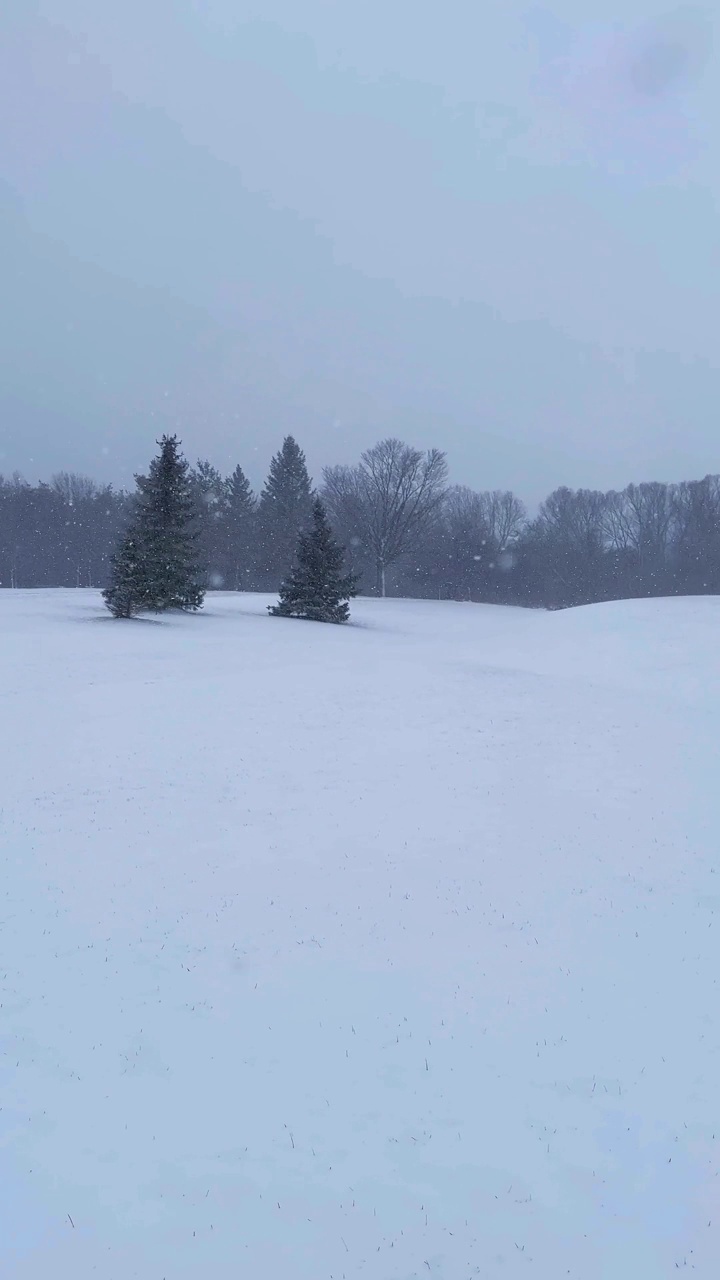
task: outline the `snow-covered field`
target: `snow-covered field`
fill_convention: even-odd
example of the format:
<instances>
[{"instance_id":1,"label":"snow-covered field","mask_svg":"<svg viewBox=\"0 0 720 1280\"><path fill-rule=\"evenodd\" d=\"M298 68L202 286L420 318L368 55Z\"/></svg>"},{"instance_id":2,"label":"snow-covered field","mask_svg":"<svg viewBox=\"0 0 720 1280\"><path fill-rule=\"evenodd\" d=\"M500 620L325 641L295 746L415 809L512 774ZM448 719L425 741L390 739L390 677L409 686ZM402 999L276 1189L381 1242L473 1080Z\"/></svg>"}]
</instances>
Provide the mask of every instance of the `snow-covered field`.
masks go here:
<instances>
[{"instance_id":1,"label":"snow-covered field","mask_svg":"<svg viewBox=\"0 0 720 1280\"><path fill-rule=\"evenodd\" d=\"M685 1269L709 1280L720 1271L720 599L626 602L552 614L447 603L357 601L351 628L268 619L262 597L212 596L202 616L114 623L94 592L1 592L0 599L0 1275L9 1280L516 1280L661 1280Z\"/></svg>"}]
</instances>

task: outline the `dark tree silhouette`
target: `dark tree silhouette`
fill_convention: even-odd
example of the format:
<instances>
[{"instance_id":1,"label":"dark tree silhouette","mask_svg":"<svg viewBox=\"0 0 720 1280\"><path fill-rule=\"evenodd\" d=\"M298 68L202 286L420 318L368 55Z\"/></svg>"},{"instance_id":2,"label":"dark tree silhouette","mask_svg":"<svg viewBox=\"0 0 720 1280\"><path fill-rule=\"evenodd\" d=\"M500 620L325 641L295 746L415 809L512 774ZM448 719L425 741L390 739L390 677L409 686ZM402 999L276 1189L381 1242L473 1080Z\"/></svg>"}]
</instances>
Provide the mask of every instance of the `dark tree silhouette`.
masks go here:
<instances>
[{"instance_id":1,"label":"dark tree silhouette","mask_svg":"<svg viewBox=\"0 0 720 1280\"><path fill-rule=\"evenodd\" d=\"M140 611L153 607L147 593L147 581L141 556L137 530L134 526L125 536L111 562L111 581L102 593L106 605L115 618L130 618Z\"/></svg>"},{"instance_id":2,"label":"dark tree silhouette","mask_svg":"<svg viewBox=\"0 0 720 1280\"><path fill-rule=\"evenodd\" d=\"M383 597L386 592L386 570L402 557L429 529L437 515L444 497L447 468L444 453L434 449L425 454L395 439L386 439L364 453L358 466L327 468L324 473L324 496L333 517L340 527L350 529L372 556L375 565L377 593Z\"/></svg>"},{"instance_id":3,"label":"dark tree silhouette","mask_svg":"<svg viewBox=\"0 0 720 1280\"><path fill-rule=\"evenodd\" d=\"M148 475L135 477L138 490L132 523L113 561L111 580L104 593L106 604L114 615L125 617L144 609L161 612L171 609L196 610L202 606L204 595L196 553L197 531L194 527L197 515L192 495L188 465L181 453L178 437L165 435L159 442L160 452L151 463Z\"/></svg>"},{"instance_id":4,"label":"dark tree silhouette","mask_svg":"<svg viewBox=\"0 0 720 1280\"><path fill-rule=\"evenodd\" d=\"M225 578L227 586L236 590L251 587L257 528L257 502L242 468L238 465L226 482L226 503L224 521L224 550L226 565Z\"/></svg>"},{"instance_id":5,"label":"dark tree silhouette","mask_svg":"<svg viewBox=\"0 0 720 1280\"><path fill-rule=\"evenodd\" d=\"M303 451L292 436L287 436L281 449L272 459L267 480L261 494L258 510L258 547L257 566L262 584L273 589L277 588L288 565L292 560L299 531L307 525L312 505L312 488Z\"/></svg>"},{"instance_id":6,"label":"dark tree silhouette","mask_svg":"<svg viewBox=\"0 0 720 1280\"><path fill-rule=\"evenodd\" d=\"M349 620L349 601L356 593L355 575L343 573L344 550L335 542L322 501L318 498L314 501L310 529L300 534L295 565L281 586L279 604L268 607L272 616L293 617L328 623L343 623Z\"/></svg>"}]
</instances>

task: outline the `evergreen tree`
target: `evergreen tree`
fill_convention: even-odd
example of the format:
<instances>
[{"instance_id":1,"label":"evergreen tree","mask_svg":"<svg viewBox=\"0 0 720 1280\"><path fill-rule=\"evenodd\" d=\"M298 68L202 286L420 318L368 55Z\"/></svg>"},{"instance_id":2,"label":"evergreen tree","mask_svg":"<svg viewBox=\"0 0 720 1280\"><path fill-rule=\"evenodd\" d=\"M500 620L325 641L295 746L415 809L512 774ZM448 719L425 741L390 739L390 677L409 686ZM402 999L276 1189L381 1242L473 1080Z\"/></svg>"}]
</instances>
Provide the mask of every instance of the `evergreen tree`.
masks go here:
<instances>
[{"instance_id":1,"label":"evergreen tree","mask_svg":"<svg viewBox=\"0 0 720 1280\"><path fill-rule=\"evenodd\" d=\"M202 606L204 593L201 583L201 571L196 561L195 547L197 532L193 527L196 517L187 462L181 454L177 437L162 436L159 455L152 462L147 476L136 476L137 492L134 521L114 561L111 581L105 593L106 603L115 616L128 616L142 609L161 611L172 609L196 610Z\"/></svg>"},{"instance_id":2,"label":"evergreen tree","mask_svg":"<svg viewBox=\"0 0 720 1280\"><path fill-rule=\"evenodd\" d=\"M256 531L256 498L242 469L239 464L225 483L226 496L224 516L224 537L226 568L226 584L236 590L251 586L249 579L252 569L254 535Z\"/></svg>"},{"instance_id":3,"label":"evergreen tree","mask_svg":"<svg viewBox=\"0 0 720 1280\"><path fill-rule=\"evenodd\" d=\"M129 618L143 609L151 607L148 602L147 585L142 558L140 554L138 531L134 525L126 534L111 561L111 572L109 585L103 590L103 597L108 608L115 618Z\"/></svg>"},{"instance_id":4,"label":"evergreen tree","mask_svg":"<svg viewBox=\"0 0 720 1280\"><path fill-rule=\"evenodd\" d=\"M261 494L258 512L258 568L265 585L277 589L288 564L292 562L299 531L307 525L312 507L312 489L304 454L292 436L287 436L279 452L271 460L268 478Z\"/></svg>"},{"instance_id":5,"label":"evergreen tree","mask_svg":"<svg viewBox=\"0 0 720 1280\"><path fill-rule=\"evenodd\" d=\"M147 477L136 477L139 493L138 523L141 535L141 552L152 608L159 611L171 609L197 609L202 606L204 595L196 550L197 534L193 527L197 514L192 495L188 463L181 453L178 437L164 435L160 442L160 453L151 463Z\"/></svg>"},{"instance_id":6,"label":"evergreen tree","mask_svg":"<svg viewBox=\"0 0 720 1280\"><path fill-rule=\"evenodd\" d=\"M300 534L295 565L281 586L279 604L268 607L272 616L288 616L329 623L343 623L349 619L349 600L356 595L356 577L352 574L342 574L344 550L335 542L322 501L317 497L313 503L311 528Z\"/></svg>"},{"instance_id":7,"label":"evergreen tree","mask_svg":"<svg viewBox=\"0 0 720 1280\"><path fill-rule=\"evenodd\" d=\"M199 459L195 467L189 470L190 489L196 514L195 530L198 534L197 543L199 555L205 570L204 578L208 586L220 587L225 585L224 542L224 525L227 512L227 483L216 468L209 461Z\"/></svg>"}]
</instances>

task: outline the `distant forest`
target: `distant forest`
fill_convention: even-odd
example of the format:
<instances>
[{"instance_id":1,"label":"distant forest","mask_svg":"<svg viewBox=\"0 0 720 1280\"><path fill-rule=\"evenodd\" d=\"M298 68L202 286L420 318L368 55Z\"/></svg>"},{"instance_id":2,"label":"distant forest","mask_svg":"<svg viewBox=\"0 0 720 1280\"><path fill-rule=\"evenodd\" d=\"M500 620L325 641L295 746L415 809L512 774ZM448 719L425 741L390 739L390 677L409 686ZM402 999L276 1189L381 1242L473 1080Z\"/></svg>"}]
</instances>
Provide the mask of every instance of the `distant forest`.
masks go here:
<instances>
[{"instance_id":1,"label":"distant forest","mask_svg":"<svg viewBox=\"0 0 720 1280\"><path fill-rule=\"evenodd\" d=\"M366 452L356 466L327 467L317 487L363 593L490 602L552 608L630 597L720 593L720 475L674 484L655 482L629 485L619 493L559 487L544 501L532 519L512 491L478 492L464 486L448 486L445 455L436 449L424 454L397 440L385 440ZM18 475L0 478L0 588L101 587L106 584L110 558L131 515L134 496L80 475L63 473L33 486ZM276 591L292 560L298 531L308 518L314 490L301 448L289 436L273 459L261 494L254 494L240 465L224 477L209 461L199 460L191 471L196 506L198 543L209 589Z\"/></svg>"}]
</instances>

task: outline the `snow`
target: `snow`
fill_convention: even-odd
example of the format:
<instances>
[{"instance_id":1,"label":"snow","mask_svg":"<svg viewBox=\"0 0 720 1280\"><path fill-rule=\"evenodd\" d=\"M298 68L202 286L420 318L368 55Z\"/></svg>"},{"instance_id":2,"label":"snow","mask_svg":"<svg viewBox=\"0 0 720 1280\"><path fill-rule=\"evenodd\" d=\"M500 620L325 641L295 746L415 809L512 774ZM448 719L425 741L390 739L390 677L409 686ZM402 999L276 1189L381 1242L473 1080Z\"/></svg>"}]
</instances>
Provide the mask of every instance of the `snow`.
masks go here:
<instances>
[{"instance_id":1,"label":"snow","mask_svg":"<svg viewBox=\"0 0 720 1280\"><path fill-rule=\"evenodd\" d=\"M0 592L0 892L2 1007L0 1022L0 1272L10 1280L361 1280L560 1280L661 1280L685 1269L707 1279L720 1274L720 1082L718 769L720 598L635 601L550 613L436 602L357 601L346 629L266 617L267 597L212 595L202 616L113 622L91 591Z\"/></svg>"}]
</instances>

